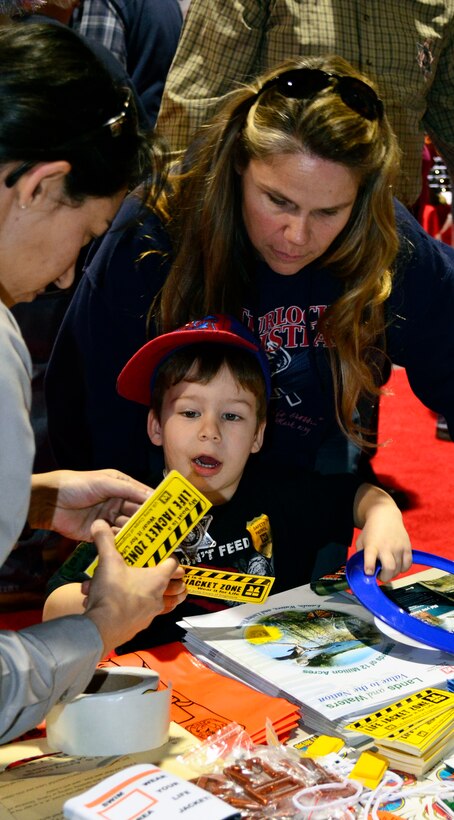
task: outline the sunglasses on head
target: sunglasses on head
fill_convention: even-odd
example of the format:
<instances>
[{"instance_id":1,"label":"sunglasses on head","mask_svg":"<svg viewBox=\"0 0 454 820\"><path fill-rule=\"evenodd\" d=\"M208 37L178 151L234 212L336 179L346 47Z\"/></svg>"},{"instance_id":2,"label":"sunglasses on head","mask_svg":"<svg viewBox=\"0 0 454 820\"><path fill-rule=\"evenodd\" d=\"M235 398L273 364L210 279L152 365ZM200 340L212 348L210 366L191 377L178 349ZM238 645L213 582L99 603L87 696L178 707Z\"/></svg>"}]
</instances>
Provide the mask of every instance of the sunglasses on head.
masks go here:
<instances>
[{"instance_id":1,"label":"sunglasses on head","mask_svg":"<svg viewBox=\"0 0 454 820\"><path fill-rule=\"evenodd\" d=\"M81 135L54 149L60 151L66 148L70 148L85 138L90 137L98 131L104 129L109 129L111 136L115 138L121 135L124 126L127 120L130 109L130 105L132 98L132 92L130 88L124 89L126 91L122 109L119 114L111 118L105 122L98 128ZM37 164L40 160L31 160L25 161L8 174L4 181L6 187L11 188L17 183L22 176Z\"/></svg>"},{"instance_id":2,"label":"sunglasses on head","mask_svg":"<svg viewBox=\"0 0 454 820\"><path fill-rule=\"evenodd\" d=\"M300 68L286 71L267 81L256 95L258 99L265 90L274 88L285 97L304 100L315 96L321 91L327 88L331 88L333 92L339 95L344 103L352 110L366 119L372 121L382 118L384 113L383 102L369 85L357 78L325 71L321 69Z\"/></svg>"}]
</instances>

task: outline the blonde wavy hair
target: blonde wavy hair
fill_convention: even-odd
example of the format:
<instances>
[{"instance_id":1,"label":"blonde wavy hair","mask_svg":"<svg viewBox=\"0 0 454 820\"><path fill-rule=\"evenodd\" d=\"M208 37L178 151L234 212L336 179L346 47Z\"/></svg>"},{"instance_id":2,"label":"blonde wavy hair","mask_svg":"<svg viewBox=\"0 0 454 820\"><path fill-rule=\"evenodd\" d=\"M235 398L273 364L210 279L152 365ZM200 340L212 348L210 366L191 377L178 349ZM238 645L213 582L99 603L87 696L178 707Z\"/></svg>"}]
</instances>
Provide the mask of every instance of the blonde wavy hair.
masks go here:
<instances>
[{"instance_id":1,"label":"blonde wavy hair","mask_svg":"<svg viewBox=\"0 0 454 820\"><path fill-rule=\"evenodd\" d=\"M398 249L393 202L393 187L399 168L399 148L385 114L371 121L352 110L330 86L309 99L286 98L273 86L259 93L263 85L284 71L301 68L316 68L372 83L338 55L286 61L248 85L227 95L221 109L211 122L200 130L185 156L180 173L171 175L171 184L160 200L160 212L170 233L174 250L171 272L153 310L159 330L167 331L210 312L228 312L241 317L245 297L251 285L254 268L254 252L243 224L241 184L238 170L246 168L251 159L267 161L276 154L308 153L343 165L354 170L359 180L359 191L348 223L317 263L343 282L343 293L324 313L318 328L324 335L330 350L338 422L348 436L367 445L354 418L359 396L375 397L379 393L384 355L384 304L392 288L392 268Z\"/></svg>"}]
</instances>

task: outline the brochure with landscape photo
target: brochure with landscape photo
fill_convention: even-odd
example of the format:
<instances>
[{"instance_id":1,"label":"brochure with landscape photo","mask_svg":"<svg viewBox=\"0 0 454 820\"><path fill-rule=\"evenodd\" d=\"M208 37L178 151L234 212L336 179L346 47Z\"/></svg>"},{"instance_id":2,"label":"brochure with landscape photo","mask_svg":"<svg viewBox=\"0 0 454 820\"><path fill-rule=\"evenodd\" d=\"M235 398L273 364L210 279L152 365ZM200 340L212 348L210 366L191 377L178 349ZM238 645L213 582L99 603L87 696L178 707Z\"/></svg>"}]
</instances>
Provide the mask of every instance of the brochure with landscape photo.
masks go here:
<instances>
[{"instance_id":1,"label":"brochure with landscape photo","mask_svg":"<svg viewBox=\"0 0 454 820\"><path fill-rule=\"evenodd\" d=\"M373 618L358 602L347 603L344 597L337 595L322 598L311 591L309 585L272 596L262 605L242 605L211 614L186 619L180 623L186 629L185 644L195 655L211 659L227 671L268 694L286 697L302 707L304 723L319 733L342 732L343 726L355 716L374 711L399 698L428 686L446 688L447 680L454 675L454 657L441 652L403 645L386 636L376 628Z\"/></svg>"}]
</instances>

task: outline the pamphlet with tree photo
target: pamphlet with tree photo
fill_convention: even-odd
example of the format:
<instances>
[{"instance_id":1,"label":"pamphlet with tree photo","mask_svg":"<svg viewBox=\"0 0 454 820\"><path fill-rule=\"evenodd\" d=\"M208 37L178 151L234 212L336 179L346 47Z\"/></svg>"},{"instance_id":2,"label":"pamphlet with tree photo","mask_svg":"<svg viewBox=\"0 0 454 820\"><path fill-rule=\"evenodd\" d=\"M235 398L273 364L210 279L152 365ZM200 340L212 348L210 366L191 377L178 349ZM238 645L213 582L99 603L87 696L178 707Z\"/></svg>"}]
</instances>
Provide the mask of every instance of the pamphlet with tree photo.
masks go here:
<instances>
[{"instance_id":1,"label":"pamphlet with tree photo","mask_svg":"<svg viewBox=\"0 0 454 820\"><path fill-rule=\"evenodd\" d=\"M404 645L383 634L374 624L373 616L357 603L347 603L344 598L335 595L322 599L305 586L269 597L266 603L259 606L242 605L215 613L186 619L180 624L186 629L185 644L195 655L213 660L227 671L268 694L286 697L302 707L304 723L319 733L342 732L343 726L355 716L371 712L390 702L428 686L446 688L447 680L454 675L454 658L439 651Z\"/></svg>"}]
</instances>

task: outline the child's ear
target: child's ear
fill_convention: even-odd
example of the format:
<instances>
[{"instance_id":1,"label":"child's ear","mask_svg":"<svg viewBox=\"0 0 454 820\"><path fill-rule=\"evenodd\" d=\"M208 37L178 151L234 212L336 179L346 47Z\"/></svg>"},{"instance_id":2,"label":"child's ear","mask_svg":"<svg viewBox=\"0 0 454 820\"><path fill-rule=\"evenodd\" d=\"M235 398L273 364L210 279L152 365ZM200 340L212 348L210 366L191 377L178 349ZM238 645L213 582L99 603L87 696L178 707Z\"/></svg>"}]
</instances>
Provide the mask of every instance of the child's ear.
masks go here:
<instances>
[{"instance_id":1,"label":"child's ear","mask_svg":"<svg viewBox=\"0 0 454 820\"><path fill-rule=\"evenodd\" d=\"M158 446L162 446L162 431L161 427L160 422L154 410L150 409L148 416L147 425L147 430L150 440L154 445Z\"/></svg>"},{"instance_id":2,"label":"child's ear","mask_svg":"<svg viewBox=\"0 0 454 820\"><path fill-rule=\"evenodd\" d=\"M251 453L257 453L261 449L263 442L264 435L266 424L266 419L259 424L259 425L255 434L254 440L251 449Z\"/></svg>"}]
</instances>

